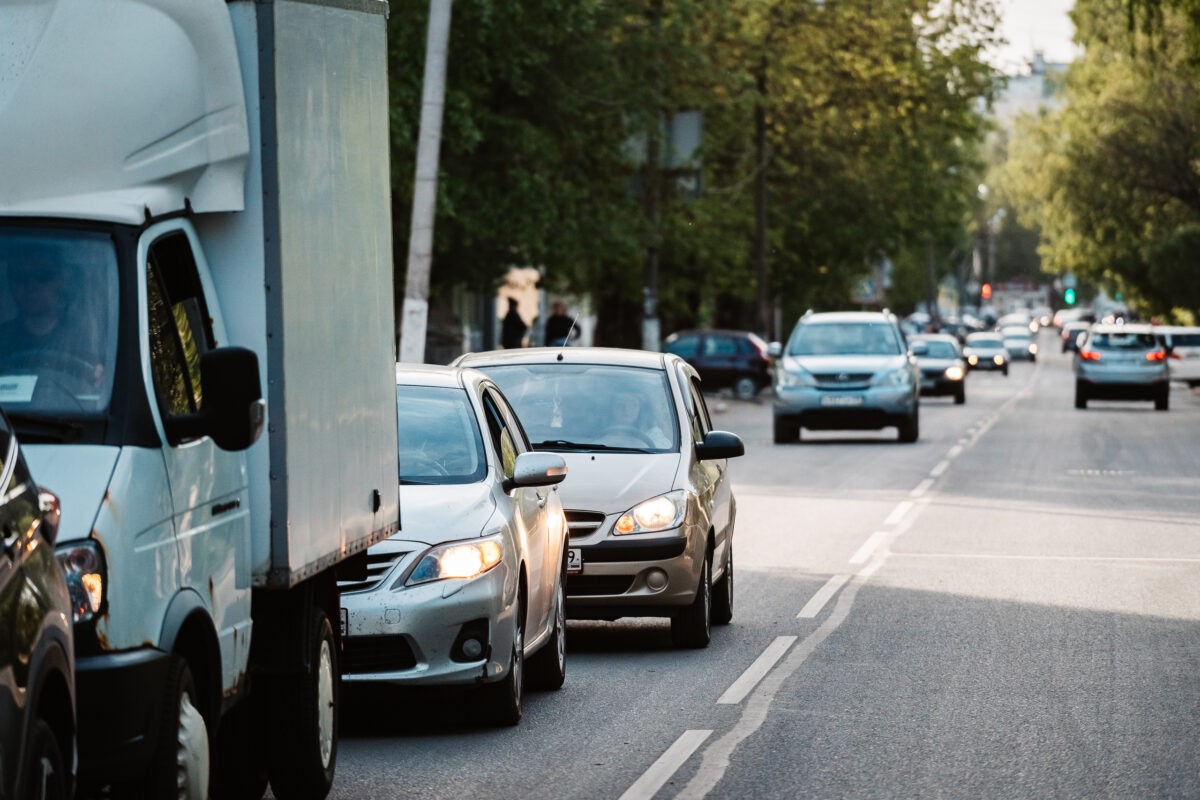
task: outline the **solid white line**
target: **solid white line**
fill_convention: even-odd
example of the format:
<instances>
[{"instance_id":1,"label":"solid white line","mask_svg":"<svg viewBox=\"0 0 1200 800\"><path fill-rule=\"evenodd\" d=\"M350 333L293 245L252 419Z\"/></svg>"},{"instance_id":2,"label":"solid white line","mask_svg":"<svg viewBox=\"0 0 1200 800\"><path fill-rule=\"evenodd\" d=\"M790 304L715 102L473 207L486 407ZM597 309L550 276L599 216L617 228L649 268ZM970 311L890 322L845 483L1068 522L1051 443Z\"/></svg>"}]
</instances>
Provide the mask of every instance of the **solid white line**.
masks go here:
<instances>
[{"instance_id":1,"label":"solid white line","mask_svg":"<svg viewBox=\"0 0 1200 800\"><path fill-rule=\"evenodd\" d=\"M889 535L889 531L877 531L870 536L851 558L849 563L854 564L861 564L867 561L885 537Z\"/></svg>"},{"instance_id":2,"label":"solid white line","mask_svg":"<svg viewBox=\"0 0 1200 800\"><path fill-rule=\"evenodd\" d=\"M930 476L934 478L940 477L950 466L950 462L947 460L943 460L936 465L930 472Z\"/></svg>"},{"instance_id":3,"label":"solid white line","mask_svg":"<svg viewBox=\"0 0 1200 800\"><path fill-rule=\"evenodd\" d=\"M797 636L780 636L775 639L754 662L718 699L717 704L738 704L745 698L786 652L797 639Z\"/></svg>"},{"instance_id":4,"label":"solid white line","mask_svg":"<svg viewBox=\"0 0 1200 800\"><path fill-rule=\"evenodd\" d=\"M642 776L621 795L620 800L650 800L711 734L713 730L689 730L684 732Z\"/></svg>"},{"instance_id":5,"label":"solid white line","mask_svg":"<svg viewBox=\"0 0 1200 800\"><path fill-rule=\"evenodd\" d=\"M816 617L827 602L849 579L851 575L833 575L826 583L808 602L797 615L796 619L807 619Z\"/></svg>"},{"instance_id":6,"label":"solid white line","mask_svg":"<svg viewBox=\"0 0 1200 800\"><path fill-rule=\"evenodd\" d=\"M906 552L894 555L905 558L951 559L968 560L1006 560L1044 562L1049 561L1111 563L1148 563L1187 564L1200 563L1200 557L1153 557L1131 556L1089 556L1055 555L980 554L970 553L924 553Z\"/></svg>"},{"instance_id":7,"label":"solid white line","mask_svg":"<svg viewBox=\"0 0 1200 800\"><path fill-rule=\"evenodd\" d=\"M913 503L910 501L903 501L897 505L884 521L884 525L893 525L899 522L908 512L912 507Z\"/></svg>"},{"instance_id":8,"label":"solid white line","mask_svg":"<svg viewBox=\"0 0 1200 800\"><path fill-rule=\"evenodd\" d=\"M926 478L913 489L910 493L910 497L917 498L922 496L935 482L933 478Z\"/></svg>"}]
</instances>

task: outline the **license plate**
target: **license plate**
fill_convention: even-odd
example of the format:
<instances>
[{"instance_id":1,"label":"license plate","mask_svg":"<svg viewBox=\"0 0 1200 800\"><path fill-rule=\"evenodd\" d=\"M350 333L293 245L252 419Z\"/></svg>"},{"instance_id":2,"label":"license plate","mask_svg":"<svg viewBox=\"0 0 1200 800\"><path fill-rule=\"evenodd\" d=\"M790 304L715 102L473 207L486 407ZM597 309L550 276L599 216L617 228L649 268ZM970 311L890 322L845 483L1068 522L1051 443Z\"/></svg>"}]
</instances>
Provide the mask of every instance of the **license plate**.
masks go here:
<instances>
[{"instance_id":1,"label":"license plate","mask_svg":"<svg viewBox=\"0 0 1200 800\"><path fill-rule=\"evenodd\" d=\"M568 548L567 553L567 574L581 574L583 571L583 556L580 548Z\"/></svg>"},{"instance_id":2,"label":"license plate","mask_svg":"<svg viewBox=\"0 0 1200 800\"><path fill-rule=\"evenodd\" d=\"M348 620L348 611L344 608L340 608L340 634L343 638L347 636Z\"/></svg>"},{"instance_id":3,"label":"license plate","mask_svg":"<svg viewBox=\"0 0 1200 800\"><path fill-rule=\"evenodd\" d=\"M851 407L863 405L863 397L855 395L831 395L822 397L820 402L822 406L829 407Z\"/></svg>"}]
</instances>

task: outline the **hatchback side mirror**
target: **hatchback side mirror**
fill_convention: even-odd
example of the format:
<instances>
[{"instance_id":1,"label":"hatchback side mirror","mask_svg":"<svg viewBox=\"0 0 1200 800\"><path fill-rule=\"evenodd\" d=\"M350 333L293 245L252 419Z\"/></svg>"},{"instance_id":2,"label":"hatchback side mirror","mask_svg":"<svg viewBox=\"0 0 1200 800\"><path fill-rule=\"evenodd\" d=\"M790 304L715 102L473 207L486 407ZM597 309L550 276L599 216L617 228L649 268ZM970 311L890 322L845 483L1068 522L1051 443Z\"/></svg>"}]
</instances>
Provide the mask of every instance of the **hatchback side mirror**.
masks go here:
<instances>
[{"instance_id":1,"label":"hatchback side mirror","mask_svg":"<svg viewBox=\"0 0 1200 800\"><path fill-rule=\"evenodd\" d=\"M695 445L696 457L701 460L711 460L731 458L744 455L745 451L744 445L740 437L733 433L724 431L714 430L708 433L702 442Z\"/></svg>"}]
</instances>

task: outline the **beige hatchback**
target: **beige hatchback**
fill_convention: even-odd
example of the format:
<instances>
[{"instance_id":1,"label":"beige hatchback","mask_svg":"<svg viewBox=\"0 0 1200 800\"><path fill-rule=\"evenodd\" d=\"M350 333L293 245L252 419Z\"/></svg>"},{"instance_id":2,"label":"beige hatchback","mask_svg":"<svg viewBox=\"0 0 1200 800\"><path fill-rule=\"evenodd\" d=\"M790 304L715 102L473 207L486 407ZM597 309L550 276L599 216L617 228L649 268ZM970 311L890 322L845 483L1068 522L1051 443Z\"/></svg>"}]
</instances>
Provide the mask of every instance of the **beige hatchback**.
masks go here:
<instances>
[{"instance_id":1,"label":"beige hatchback","mask_svg":"<svg viewBox=\"0 0 1200 800\"><path fill-rule=\"evenodd\" d=\"M521 419L533 448L562 454L572 479L559 489L570 531L567 590L567 616L578 619L612 619L631 616L670 617L672 640L679 646L704 647L709 643L711 623L729 623L733 609L733 537L736 509L726 459L744 454L743 442L735 434L714 430L696 371L678 356L623 348L534 348L467 354L454 362L484 371L500 386Z\"/></svg>"}]
</instances>

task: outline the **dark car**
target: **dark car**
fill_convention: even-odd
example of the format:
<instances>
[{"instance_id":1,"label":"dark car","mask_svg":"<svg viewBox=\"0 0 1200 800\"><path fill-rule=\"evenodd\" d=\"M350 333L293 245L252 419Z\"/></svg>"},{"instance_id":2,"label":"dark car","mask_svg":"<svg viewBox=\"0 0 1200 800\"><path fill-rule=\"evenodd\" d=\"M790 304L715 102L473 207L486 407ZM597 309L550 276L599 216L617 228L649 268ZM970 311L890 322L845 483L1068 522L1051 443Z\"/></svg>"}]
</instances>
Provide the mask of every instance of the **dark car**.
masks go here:
<instances>
[{"instance_id":1,"label":"dark car","mask_svg":"<svg viewBox=\"0 0 1200 800\"><path fill-rule=\"evenodd\" d=\"M943 334L923 334L909 338L910 349L917 359L921 382L920 394L932 396L953 396L956 404L965 404L965 379L967 368L959 342L954 336Z\"/></svg>"},{"instance_id":2,"label":"dark car","mask_svg":"<svg viewBox=\"0 0 1200 800\"><path fill-rule=\"evenodd\" d=\"M751 399L765 387L770 385L772 380L769 370L771 360L768 354L768 344L753 332L730 330L688 330L674 333L667 337L663 345L664 352L677 354L699 372L704 390L731 388L735 396L742 399Z\"/></svg>"},{"instance_id":3,"label":"dark car","mask_svg":"<svg viewBox=\"0 0 1200 800\"><path fill-rule=\"evenodd\" d=\"M66 798L72 795L75 775L75 708L71 602L67 584L53 548L58 522L58 503L53 494L40 490L29 471L7 417L0 412L0 535L3 544L0 550L0 798Z\"/></svg>"}]
</instances>

